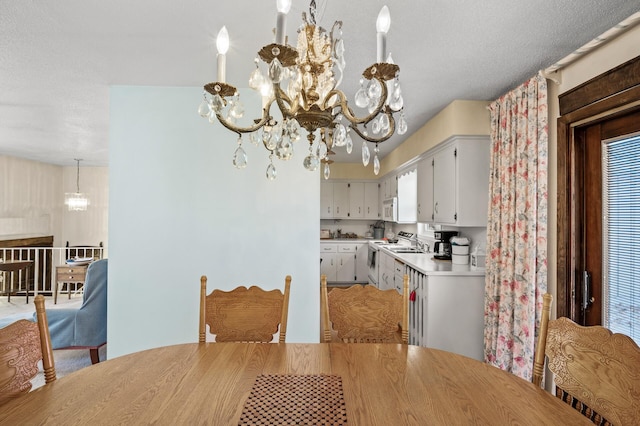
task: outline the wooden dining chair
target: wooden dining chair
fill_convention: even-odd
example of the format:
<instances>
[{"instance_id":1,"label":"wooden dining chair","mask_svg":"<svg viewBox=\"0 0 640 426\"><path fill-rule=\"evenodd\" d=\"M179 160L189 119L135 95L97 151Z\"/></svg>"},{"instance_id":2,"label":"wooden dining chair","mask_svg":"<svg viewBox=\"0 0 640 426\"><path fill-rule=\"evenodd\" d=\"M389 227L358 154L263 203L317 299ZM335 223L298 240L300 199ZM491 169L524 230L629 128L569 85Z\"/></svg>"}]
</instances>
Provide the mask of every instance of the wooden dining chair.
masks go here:
<instances>
[{"instance_id":1,"label":"wooden dining chair","mask_svg":"<svg viewBox=\"0 0 640 426\"><path fill-rule=\"evenodd\" d=\"M640 420L640 347L629 337L623 334L613 333L607 328L600 326L583 327L565 317L549 321L549 307L551 303L551 295L545 294L543 301L543 312L538 343L535 356L533 382L538 385L541 383L545 357L550 371L554 373L557 396L578 410L595 424L624 426L629 425L637 425Z\"/></svg>"},{"instance_id":2,"label":"wooden dining chair","mask_svg":"<svg viewBox=\"0 0 640 426\"><path fill-rule=\"evenodd\" d=\"M347 288L334 288L329 292L327 288L326 274L321 276L321 299L323 338L324 342L331 342L334 334L341 341L347 343L399 343L408 344L408 275L404 275L403 293L399 294L396 290L380 290L372 285L354 285Z\"/></svg>"},{"instance_id":3,"label":"wooden dining chair","mask_svg":"<svg viewBox=\"0 0 640 426\"><path fill-rule=\"evenodd\" d=\"M215 335L215 342L272 342L275 333L279 332L279 343L284 343L286 338L288 310L291 276L286 276L284 293L279 290L266 291L254 285L249 288L241 286L230 291L214 290L208 295L206 294L207 276L201 276L200 310L199 343L206 343L206 325L209 325L209 332Z\"/></svg>"},{"instance_id":4,"label":"wooden dining chair","mask_svg":"<svg viewBox=\"0 0 640 426\"><path fill-rule=\"evenodd\" d=\"M31 381L39 372L38 363L42 359L44 373L45 385L56 380L56 374L53 353L44 304L44 299L43 295L37 295L34 300L37 322L22 319L0 329L0 405L5 403L30 391L32 386Z\"/></svg>"}]
</instances>

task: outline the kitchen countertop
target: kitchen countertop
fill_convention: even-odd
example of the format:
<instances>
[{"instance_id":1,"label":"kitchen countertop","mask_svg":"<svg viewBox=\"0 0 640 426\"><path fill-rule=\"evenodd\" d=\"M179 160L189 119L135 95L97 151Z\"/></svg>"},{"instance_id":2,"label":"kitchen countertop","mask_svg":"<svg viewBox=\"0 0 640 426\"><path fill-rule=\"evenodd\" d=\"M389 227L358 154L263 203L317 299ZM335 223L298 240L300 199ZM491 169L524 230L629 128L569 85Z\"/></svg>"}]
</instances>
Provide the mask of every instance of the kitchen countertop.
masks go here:
<instances>
[{"instance_id":1,"label":"kitchen countertop","mask_svg":"<svg viewBox=\"0 0 640 426\"><path fill-rule=\"evenodd\" d=\"M485 276L485 269L472 269L469 264L465 265L454 264L450 261L433 260L433 253L396 253L388 249L383 245L377 245L378 248L388 254L414 269L415 269L427 275L449 275L472 276ZM376 241L382 241L363 237L356 238L342 238L320 239L320 243L372 243Z\"/></svg>"},{"instance_id":2,"label":"kitchen countertop","mask_svg":"<svg viewBox=\"0 0 640 426\"><path fill-rule=\"evenodd\" d=\"M371 238L359 237L357 238L336 238L320 239L321 244L322 243L350 243L348 242L355 243L367 243L374 240Z\"/></svg>"},{"instance_id":3,"label":"kitchen countertop","mask_svg":"<svg viewBox=\"0 0 640 426\"><path fill-rule=\"evenodd\" d=\"M454 264L450 261L433 260L433 253L395 253L381 245L379 249L414 269L418 270L426 275L449 275L472 276L485 276L485 269L472 269L469 264L464 265Z\"/></svg>"}]
</instances>

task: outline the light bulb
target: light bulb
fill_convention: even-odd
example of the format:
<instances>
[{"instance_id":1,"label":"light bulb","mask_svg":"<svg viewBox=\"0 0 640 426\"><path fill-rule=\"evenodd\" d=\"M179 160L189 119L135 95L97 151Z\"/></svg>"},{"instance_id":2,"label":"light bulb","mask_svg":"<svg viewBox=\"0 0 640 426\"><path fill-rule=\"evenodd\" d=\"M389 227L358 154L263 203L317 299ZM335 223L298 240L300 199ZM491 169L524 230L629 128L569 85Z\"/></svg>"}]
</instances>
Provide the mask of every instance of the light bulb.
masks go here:
<instances>
[{"instance_id":1,"label":"light bulb","mask_svg":"<svg viewBox=\"0 0 640 426\"><path fill-rule=\"evenodd\" d=\"M390 27L390 15L388 7L385 5L381 9L377 18L376 24L376 28L377 32L382 33L387 33Z\"/></svg>"},{"instance_id":2,"label":"light bulb","mask_svg":"<svg viewBox=\"0 0 640 426\"><path fill-rule=\"evenodd\" d=\"M290 11L292 1L290 0L277 0L277 8L278 12L286 14Z\"/></svg>"},{"instance_id":3,"label":"light bulb","mask_svg":"<svg viewBox=\"0 0 640 426\"><path fill-rule=\"evenodd\" d=\"M216 46L219 54L225 55L227 53L229 46L229 35L225 25L223 26L221 30L219 32L216 41Z\"/></svg>"}]
</instances>

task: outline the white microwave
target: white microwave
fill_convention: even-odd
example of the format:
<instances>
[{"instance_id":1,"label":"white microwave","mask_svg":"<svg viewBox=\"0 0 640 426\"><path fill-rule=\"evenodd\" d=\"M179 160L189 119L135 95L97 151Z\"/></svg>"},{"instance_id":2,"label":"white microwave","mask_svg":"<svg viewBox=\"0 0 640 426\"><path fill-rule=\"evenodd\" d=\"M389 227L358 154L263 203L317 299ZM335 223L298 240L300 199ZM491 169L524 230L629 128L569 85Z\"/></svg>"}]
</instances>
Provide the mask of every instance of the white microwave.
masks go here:
<instances>
[{"instance_id":1,"label":"white microwave","mask_svg":"<svg viewBox=\"0 0 640 426\"><path fill-rule=\"evenodd\" d=\"M397 222L397 197L387 199L383 200L383 220L390 222Z\"/></svg>"}]
</instances>

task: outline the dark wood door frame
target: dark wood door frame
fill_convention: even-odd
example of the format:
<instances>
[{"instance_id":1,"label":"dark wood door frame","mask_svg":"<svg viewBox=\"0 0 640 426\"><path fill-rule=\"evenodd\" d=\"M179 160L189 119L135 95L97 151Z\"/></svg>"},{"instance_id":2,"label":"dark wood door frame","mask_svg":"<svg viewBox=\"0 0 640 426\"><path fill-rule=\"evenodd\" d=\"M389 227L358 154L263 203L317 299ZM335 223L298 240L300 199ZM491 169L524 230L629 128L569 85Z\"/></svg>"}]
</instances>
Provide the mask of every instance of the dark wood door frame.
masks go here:
<instances>
[{"instance_id":1,"label":"dark wood door frame","mask_svg":"<svg viewBox=\"0 0 640 426\"><path fill-rule=\"evenodd\" d=\"M580 142L574 135L574 128L579 125L592 124L640 109L640 56L639 56L572 89L559 95L560 116L557 121L557 308L557 316L565 316L577 321L578 312L573 309L572 297L580 297L580 292L576 285L576 272L580 266L580 261L577 247L581 222L577 205L575 201L581 190L578 177L582 171L576 159L581 149Z\"/></svg>"}]
</instances>

